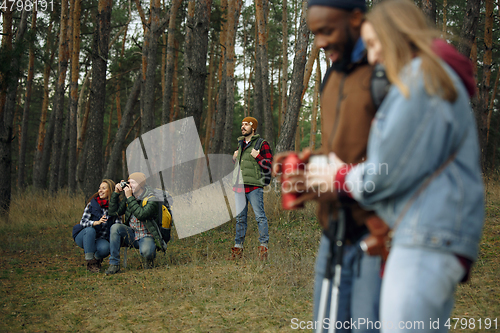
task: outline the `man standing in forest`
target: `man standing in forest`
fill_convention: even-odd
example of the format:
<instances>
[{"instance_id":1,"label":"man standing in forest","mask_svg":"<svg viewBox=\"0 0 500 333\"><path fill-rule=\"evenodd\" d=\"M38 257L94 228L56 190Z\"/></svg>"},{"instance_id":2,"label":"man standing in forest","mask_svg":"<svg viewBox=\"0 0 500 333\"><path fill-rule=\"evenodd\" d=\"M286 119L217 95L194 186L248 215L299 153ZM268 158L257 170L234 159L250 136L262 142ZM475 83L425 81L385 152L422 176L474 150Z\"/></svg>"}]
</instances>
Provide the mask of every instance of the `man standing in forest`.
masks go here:
<instances>
[{"instance_id":1,"label":"man standing in forest","mask_svg":"<svg viewBox=\"0 0 500 333\"><path fill-rule=\"evenodd\" d=\"M264 210L263 191L263 187L268 184L266 178L270 180L272 160L273 156L269 145L265 140L261 139L259 134L255 134L258 124L257 120L252 117L247 117L243 119L241 128L242 136L238 138L238 148L233 155L233 161L235 164L235 169L233 175L233 189L236 193L236 209L239 213L236 217L236 230L235 243L231 255L227 260L233 260L241 258L243 254L243 245L247 228L247 220L248 202L252 205L258 225L260 246L258 248L260 260L266 260L268 255L268 221Z\"/></svg>"},{"instance_id":2,"label":"man standing in forest","mask_svg":"<svg viewBox=\"0 0 500 333\"><path fill-rule=\"evenodd\" d=\"M365 0L310 0L308 5L307 20L308 27L315 36L316 46L325 50L326 56L333 62L323 80L321 95L322 121L321 125L323 154L333 152L342 160L349 164L361 163L365 158L369 131L371 123L376 111L370 91L370 84L373 68L367 63L364 45L360 37L360 31L366 8ZM318 320L322 281L325 275L327 259L329 256L331 240L341 211L345 217L345 239L343 248L342 269L338 304L337 321L348 322L361 318L374 323L379 320L380 270L380 258L366 255L361 251L359 244L369 233L365 223L374 213L363 210L356 202L340 198L330 193L306 193L301 196L318 201L318 219L324 230L321 240L315 268L314 320ZM274 172L281 173L280 165L288 153L283 153L276 157ZM289 185L293 187L304 180L297 176ZM304 162L308 162L310 152L301 156ZM374 327L368 328L362 332L379 332ZM329 301L331 290L323 290ZM328 301L325 315L330 313ZM349 328L341 332L351 332Z\"/></svg>"}]
</instances>

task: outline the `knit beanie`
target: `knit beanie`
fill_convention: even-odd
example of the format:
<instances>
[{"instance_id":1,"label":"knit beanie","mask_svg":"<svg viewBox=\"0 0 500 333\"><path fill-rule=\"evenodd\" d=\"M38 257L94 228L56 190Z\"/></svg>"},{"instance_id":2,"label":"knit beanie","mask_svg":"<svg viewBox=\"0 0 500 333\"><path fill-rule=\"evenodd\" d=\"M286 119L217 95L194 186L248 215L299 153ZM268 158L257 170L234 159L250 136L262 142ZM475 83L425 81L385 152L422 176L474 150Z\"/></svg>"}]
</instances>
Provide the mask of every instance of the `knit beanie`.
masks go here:
<instances>
[{"instance_id":1,"label":"knit beanie","mask_svg":"<svg viewBox=\"0 0 500 333\"><path fill-rule=\"evenodd\" d=\"M324 6L336 8L351 11L355 9L359 9L363 12L366 12L366 4L365 0L309 0L308 4L308 8L315 5L320 6Z\"/></svg>"},{"instance_id":2,"label":"knit beanie","mask_svg":"<svg viewBox=\"0 0 500 333\"><path fill-rule=\"evenodd\" d=\"M128 178L128 179L132 179L136 181L141 187L144 187L146 182L146 179L145 174L144 174L140 172L135 172L131 174L130 174Z\"/></svg>"},{"instance_id":3,"label":"knit beanie","mask_svg":"<svg viewBox=\"0 0 500 333\"><path fill-rule=\"evenodd\" d=\"M242 121L242 123L245 122L249 123L256 132L258 126L258 122L255 118L251 117L245 117Z\"/></svg>"}]
</instances>

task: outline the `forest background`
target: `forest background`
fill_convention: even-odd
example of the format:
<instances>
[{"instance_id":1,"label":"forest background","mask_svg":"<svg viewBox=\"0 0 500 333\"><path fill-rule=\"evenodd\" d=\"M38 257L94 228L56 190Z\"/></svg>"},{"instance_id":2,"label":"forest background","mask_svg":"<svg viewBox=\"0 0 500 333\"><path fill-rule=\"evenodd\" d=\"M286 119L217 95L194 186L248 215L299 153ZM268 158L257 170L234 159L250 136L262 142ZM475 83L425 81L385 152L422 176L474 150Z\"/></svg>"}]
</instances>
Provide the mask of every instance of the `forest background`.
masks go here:
<instances>
[{"instance_id":1,"label":"forest background","mask_svg":"<svg viewBox=\"0 0 500 333\"><path fill-rule=\"evenodd\" d=\"M2 36L0 61L0 208L8 211L13 191L47 190L51 193L67 188L71 194L82 190L86 197L95 192L102 178L121 179L127 176L125 148L136 137L158 126L186 117L193 116L206 153L230 154L235 150L242 117L250 115L259 119L259 131L269 142L274 152L320 146L321 111L318 107L320 80L329 64L322 51L316 49L305 22L307 1L293 0L198 0L149 0L53 0L21 1L1 0ZM497 90L499 78L499 34L500 2L491 0L421 0L416 2L449 42L473 61L478 84L476 96L471 101L480 133L484 171L496 170L500 122ZM378 1L367 1L370 7Z\"/></svg>"}]
</instances>

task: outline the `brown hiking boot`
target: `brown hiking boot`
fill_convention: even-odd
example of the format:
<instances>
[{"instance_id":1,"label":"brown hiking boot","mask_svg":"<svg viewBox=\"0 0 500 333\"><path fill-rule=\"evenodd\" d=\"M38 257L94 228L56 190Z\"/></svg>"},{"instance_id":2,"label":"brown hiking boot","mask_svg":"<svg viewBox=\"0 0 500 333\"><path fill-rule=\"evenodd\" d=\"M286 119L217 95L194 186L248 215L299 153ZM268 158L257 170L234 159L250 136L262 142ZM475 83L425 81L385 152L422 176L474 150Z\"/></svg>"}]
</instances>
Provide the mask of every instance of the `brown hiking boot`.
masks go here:
<instances>
[{"instance_id":1,"label":"brown hiking boot","mask_svg":"<svg viewBox=\"0 0 500 333\"><path fill-rule=\"evenodd\" d=\"M100 268L101 266L99 261L95 259L91 259L93 260L87 260L87 270L93 273L98 273L100 272Z\"/></svg>"},{"instance_id":2,"label":"brown hiking boot","mask_svg":"<svg viewBox=\"0 0 500 333\"><path fill-rule=\"evenodd\" d=\"M260 260L264 261L268 259L268 248L265 246L260 246L258 247L259 255L259 260Z\"/></svg>"},{"instance_id":3,"label":"brown hiking boot","mask_svg":"<svg viewBox=\"0 0 500 333\"><path fill-rule=\"evenodd\" d=\"M232 247L234 248L231 248L232 253L231 254L227 259L228 260L234 260L241 259L243 255L243 248L236 247Z\"/></svg>"}]
</instances>

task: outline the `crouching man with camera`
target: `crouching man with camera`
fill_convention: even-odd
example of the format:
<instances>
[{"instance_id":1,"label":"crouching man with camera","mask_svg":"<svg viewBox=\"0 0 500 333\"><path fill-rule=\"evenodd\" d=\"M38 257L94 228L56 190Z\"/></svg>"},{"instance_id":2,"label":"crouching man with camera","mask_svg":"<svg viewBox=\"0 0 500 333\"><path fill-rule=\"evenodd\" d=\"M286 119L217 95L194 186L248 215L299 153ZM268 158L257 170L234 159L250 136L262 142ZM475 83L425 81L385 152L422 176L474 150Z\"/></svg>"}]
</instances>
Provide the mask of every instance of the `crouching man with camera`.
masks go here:
<instances>
[{"instance_id":1,"label":"crouching man with camera","mask_svg":"<svg viewBox=\"0 0 500 333\"><path fill-rule=\"evenodd\" d=\"M156 242L160 243L161 236L155 227L158 216L158 202L151 200L143 200L153 195L152 190L146 184L146 178L143 173L137 172L130 175L127 182L122 181L116 185L109 204L109 215L121 215L125 214L124 224L116 224L111 227L110 234L110 265L106 272L107 275L117 273L120 269L120 246L132 247L139 249L140 253L144 260L144 267L148 269L153 267L154 259L156 255ZM121 201L119 199L121 192L124 192L126 199Z\"/></svg>"}]
</instances>

